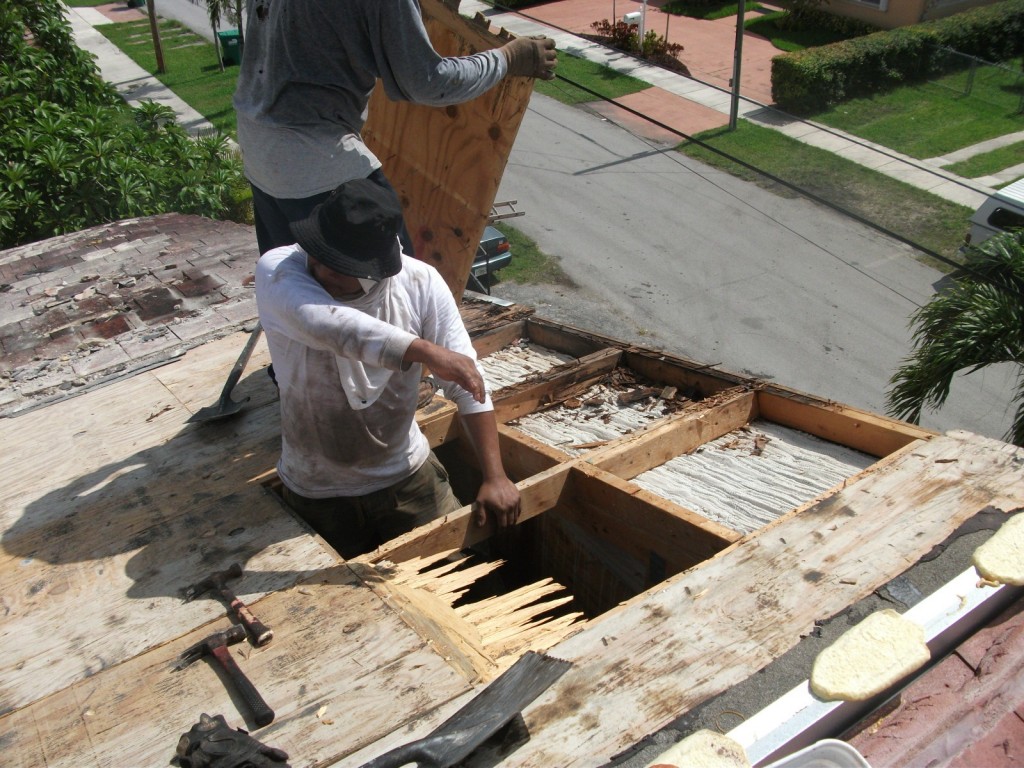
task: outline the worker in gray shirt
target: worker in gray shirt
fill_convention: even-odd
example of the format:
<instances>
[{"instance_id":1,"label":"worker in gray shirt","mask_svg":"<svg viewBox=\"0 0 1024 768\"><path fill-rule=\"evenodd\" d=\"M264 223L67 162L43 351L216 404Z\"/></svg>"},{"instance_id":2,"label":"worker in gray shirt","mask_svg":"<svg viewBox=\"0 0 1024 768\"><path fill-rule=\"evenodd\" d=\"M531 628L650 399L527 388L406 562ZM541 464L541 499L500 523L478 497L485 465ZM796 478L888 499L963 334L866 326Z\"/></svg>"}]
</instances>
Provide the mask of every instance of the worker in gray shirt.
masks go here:
<instances>
[{"instance_id":1,"label":"worker in gray shirt","mask_svg":"<svg viewBox=\"0 0 1024 768\"><path fill-rule=\"evenodd\" d=\"M462 103L483 94L508 75L552 79L556 62L554 42L548 38L517 38L496 49L459 57L441 57L428 39L417 0L248 0L243 55L234 101L245 172L253 188L257 238L260 252L295 242L289 224L305 217L343 181L371 177L385 184L380 162L363 142L361 135L370 95L379 77L389 98L436 106Z\"/></svg>"}]
</instances>

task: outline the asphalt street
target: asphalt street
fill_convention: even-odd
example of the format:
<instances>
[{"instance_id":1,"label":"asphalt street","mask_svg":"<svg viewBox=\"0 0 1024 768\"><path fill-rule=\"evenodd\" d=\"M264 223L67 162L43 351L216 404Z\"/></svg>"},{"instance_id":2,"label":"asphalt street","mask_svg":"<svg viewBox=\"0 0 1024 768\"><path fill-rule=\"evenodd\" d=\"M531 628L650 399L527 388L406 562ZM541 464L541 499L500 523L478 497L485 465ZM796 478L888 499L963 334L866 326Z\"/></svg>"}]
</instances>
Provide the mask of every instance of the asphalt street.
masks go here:
<instances>
[{"instance_id":1,"label":"asphalt street","mask_svg":"<svg viewBox=\"0 0 1024 768\"><path fill-rule=\"evenodd\" d=\"M915 260L912 248L809 200L779 196L631 134L602 118L535 93L520 130L499 191L498 200L515 199L525 216L508 221L536 241L542 250L556 257L578 288L495 285L492 294L536 306L539 315L773 381L807 392L883 414L887 382L911 347L909 316L933 294L943 274ZM1012 372L1008 369L981 371L956 382L946 408L923 419L923 425L937 430L962 429L1001 438L1011 421Z\"/></svg>"}]
</instances>

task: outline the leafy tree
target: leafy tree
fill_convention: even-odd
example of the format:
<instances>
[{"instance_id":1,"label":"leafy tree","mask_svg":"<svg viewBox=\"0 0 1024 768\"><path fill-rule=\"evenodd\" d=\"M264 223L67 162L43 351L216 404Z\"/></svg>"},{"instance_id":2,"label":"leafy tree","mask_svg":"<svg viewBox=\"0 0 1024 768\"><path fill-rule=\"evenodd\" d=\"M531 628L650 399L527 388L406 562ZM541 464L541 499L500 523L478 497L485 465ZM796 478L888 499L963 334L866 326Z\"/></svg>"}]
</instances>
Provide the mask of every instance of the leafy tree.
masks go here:
<instances>
[{"instance_id":1,"label":"leafy tree","mask_svg":"<svg viewBox=\"0 0 1024 768\"><path fill-rule=\"evenodd\" d=\"M0 3L0 121L4 126L0 141L0 249L116 220L173 211L217 217L227 213L244 181L237 155L222 135L193 141L175 121L172 109L151 102L134 109L125 104L114 89L98 75L93 57L75 46L69 25L61 13L62 5L48 0L23 0L17 3Z\"/></svg>"},{"instance_id":2,"label":"leafy tree","mask_svg":"<svg viewBox=\"0 0 1024 768\"><path fill-rule=\"evenodd\" d=\"M954 374L964 370L970 373L990 365L1007 362L1016 363L1018 384L1014 400L1017 405L1014 422L1005 435L1008 441L1024 447L1024 230L996 235L976 247L969 248L964 267L956 274L953 287L938 293L912 316L914 349L891 379L888 400L889 414L918 423L924 406L937 410L945 403Z\"/></svg>"}]
</instances>

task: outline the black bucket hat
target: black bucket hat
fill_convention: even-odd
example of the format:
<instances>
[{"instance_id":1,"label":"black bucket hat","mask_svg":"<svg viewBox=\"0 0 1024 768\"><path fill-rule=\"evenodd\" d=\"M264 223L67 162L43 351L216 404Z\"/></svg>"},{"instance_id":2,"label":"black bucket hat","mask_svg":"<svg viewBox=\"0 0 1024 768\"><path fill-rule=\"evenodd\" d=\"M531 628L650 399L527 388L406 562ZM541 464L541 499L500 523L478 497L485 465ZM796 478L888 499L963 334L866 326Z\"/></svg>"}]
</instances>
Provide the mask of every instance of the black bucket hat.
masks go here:
<instances>
[{"instance_id":1,"label":"black bucket hat","mask_svg":"<svg viewBox=\"0 0 1024 768\"><path fill-rule=\"evenodd\" d=\"M337 272L354 277L378 280L398 274L402 267L398 234L402 220L402 211L397 196L391 188L364 178L348 181L338 186L325 201L315 206L308 218L291 223L291 230L300 246L317 261Z\"/></svg>"}]
</instances>

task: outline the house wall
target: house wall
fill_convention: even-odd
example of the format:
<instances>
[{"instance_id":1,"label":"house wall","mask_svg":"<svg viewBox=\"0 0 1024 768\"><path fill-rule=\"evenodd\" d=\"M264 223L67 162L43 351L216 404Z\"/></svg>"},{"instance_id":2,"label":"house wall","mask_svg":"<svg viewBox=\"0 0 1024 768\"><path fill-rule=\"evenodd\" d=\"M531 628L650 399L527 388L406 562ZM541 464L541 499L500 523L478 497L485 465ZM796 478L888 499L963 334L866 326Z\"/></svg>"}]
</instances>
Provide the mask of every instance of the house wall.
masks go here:
<instances>
[{"instance_id":1,"label":"house wall","mask_svg":"<svg viewBox=\"0 0 1024 768\"><path fill-rule=\"evenodd\" d=\"M826 0L821 7L838 15L863 21L885 29L889 29L916 24L922 21L946 17L972 8L990 4L995 0Z\"/></svg>"}]
</instances>

